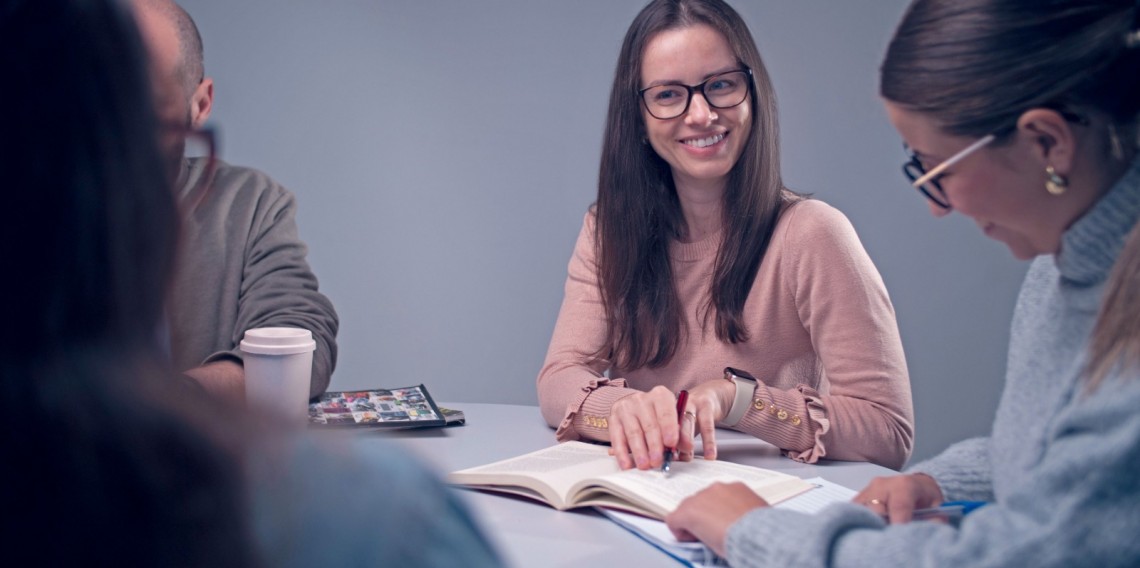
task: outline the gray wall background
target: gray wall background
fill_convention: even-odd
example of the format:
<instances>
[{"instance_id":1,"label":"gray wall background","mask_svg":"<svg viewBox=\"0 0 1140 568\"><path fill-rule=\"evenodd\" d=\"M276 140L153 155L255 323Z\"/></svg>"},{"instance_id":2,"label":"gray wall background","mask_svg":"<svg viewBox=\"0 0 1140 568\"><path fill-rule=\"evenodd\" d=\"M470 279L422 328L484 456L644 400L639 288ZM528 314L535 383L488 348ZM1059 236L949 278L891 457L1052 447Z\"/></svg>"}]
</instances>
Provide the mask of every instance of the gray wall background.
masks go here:
<instances>
[{"instance_id":1,"label":"gray wall background","mask_svg":"<svg viewBox=\"0 0 1140 568\"><path fill-rule=\"evenodd\" d=\"M337 390L425 383L439 400L536 404L534 385L561 301L566 265L585 211L593 199L608 92L621 38L643 0L485 0L480 2L407 0L339 0L287 3L270 0L184 0L205 38L207 71L217 82L213 124L222 128L224 159L264 169L296 193L300 206L299 225L323 289L341 313L340 359L331 387ZM1012 305L1025 268L960 214L936 221L899 172L904 152L877 99L877 65L905 4L903 0L735 1L751 28L776 86L781 118L783 165L787 185L834 204L848 215L886 281L897 311L911 373L917 417L916 459L933 455L955 440L988 432L1001 387Z\"/></svg>"}]
</instances>

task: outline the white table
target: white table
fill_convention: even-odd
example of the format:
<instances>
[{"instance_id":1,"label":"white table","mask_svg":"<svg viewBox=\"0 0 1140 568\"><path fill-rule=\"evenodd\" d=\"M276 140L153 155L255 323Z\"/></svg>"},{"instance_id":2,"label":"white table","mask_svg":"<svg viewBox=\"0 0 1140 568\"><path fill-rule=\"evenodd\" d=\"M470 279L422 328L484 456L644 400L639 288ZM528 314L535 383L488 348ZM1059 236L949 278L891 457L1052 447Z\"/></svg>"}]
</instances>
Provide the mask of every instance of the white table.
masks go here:
<instances>
[{"instance_id":1,"label":"white table","mask_svg":"<svg viewBox=\"0 0 1140 568\"><path fill-rule=\"evenodd\" d=\"M675 560L592 511L560 512L543 505L517 498L472 491L464 491L473 512L510 565L519 567L644 566L678 566ZM499 404L442 403L443 406L464 410L467 421L465 426L420 430L355 432L365 452L371 441L398 440L444 472L481 465L544 448L555 443L553 431L544 422L537 407ZM867 463L835 462L807 465L782 457L774 446L736 432L717 430L719 459L785 472L804 478L819 476L854 489L860 489L874 477L894 473L889 469Z\"/></svg>"}]
</instances>

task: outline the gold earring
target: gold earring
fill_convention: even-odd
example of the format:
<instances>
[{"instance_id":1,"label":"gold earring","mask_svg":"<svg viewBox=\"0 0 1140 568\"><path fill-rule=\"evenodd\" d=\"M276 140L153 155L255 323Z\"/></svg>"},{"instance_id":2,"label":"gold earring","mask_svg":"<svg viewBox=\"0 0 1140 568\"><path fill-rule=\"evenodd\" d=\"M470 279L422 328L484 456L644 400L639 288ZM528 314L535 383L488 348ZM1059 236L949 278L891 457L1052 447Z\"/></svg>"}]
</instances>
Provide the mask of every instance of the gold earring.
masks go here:
<instances>
[{"instance_id":1,"label":"gold earring","mask_svg":"<svg viewBox=\"0 0 1140 568\"><path fill-rule=\"evenodd\" d=\"M1053 195L1061 195L1068 189L1068 180L1056 172L1054 168L1049 164L1046 168L1046 173L1048 177L1045 184L1046 190Z\"/></svg>"}]
</instances>

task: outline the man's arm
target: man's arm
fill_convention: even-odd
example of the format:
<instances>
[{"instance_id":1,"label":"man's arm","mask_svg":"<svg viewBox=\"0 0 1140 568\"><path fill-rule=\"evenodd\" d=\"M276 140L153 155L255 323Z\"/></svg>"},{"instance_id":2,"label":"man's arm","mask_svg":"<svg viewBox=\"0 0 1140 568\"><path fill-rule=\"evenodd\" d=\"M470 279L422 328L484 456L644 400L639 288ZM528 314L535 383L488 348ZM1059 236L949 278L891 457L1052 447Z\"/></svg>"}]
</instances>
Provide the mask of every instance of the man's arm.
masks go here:
<instances>
[{"instance_id":1,"label":"man's arm","mask_svg":"<svg viewBox=\"0 0 1140 568\"><path fill-rule=\"evenodd\" d=\"M307 248L299 237L295 219L296 203L292 194L265 174L253 169L220 163L209 194L185 221L178 268L168 308L173 363L180 369L195 369L226 360L240 366L243 356L238 346L246 330L264 327L292 327L310 330L317 344L313 360L310 395L320 394L327 388L336 360L337 315L329 299L318 290L318 281L306 260ZM204 168L200 160L189 162L186 185L196 184ZM234 379L232 366L226 374Z\"/></svg>"},{"instance_id":2,"label":"man's arm","mask_svg":"<svg viewBox=\"0 0 1140 568\"><path fill-rule=\"evenodd\" d=\"M197 381L207 392L216 397L230 400L239 403L244 403L245 396L244 375L244 368L240 363L229 359L212 362L186 371L185 374Z\"/></svg>"},{"instance_id":3,"label":"man's arm","mask_svg":"<svg viewBox=\"0 0 1140 568\"><path fill-rule=\"evenodd\" d=\"M336 335L338 328L338 317L332 304L318 289L318 280L306 261L307 247L299 237L295 219L296 201L291 193L278 186L263 195L252 220L251 233L244 252L245 261L239 294L237 320L233 332L233 345L239 345L245 330L264 327L294 327L310 330L317 344L313 359L310 396L318 395L327 389L336 361Z\"/></svg>"}]
</instances>

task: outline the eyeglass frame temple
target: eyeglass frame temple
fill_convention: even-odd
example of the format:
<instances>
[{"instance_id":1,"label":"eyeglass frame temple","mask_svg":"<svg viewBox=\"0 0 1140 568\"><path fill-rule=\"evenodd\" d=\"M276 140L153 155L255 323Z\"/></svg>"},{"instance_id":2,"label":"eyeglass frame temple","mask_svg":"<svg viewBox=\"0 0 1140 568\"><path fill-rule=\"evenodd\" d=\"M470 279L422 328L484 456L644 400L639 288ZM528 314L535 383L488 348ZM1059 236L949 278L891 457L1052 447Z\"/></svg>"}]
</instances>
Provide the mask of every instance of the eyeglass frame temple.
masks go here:
<instances>
[{"instance_id":1,"label":"eyeglass frame temple","mask_svg":"<svg viewBox=\"0 0 1140 568\"><path fill-rule=\"evenodd\" d=\"M936 177L950 167L964 159L977 150L993 142L996 138L994 134L988 134L965 148L925 173L925 174L912 182L912 187L918 189L932 179Z\"/></svg>"}]
</instances>

